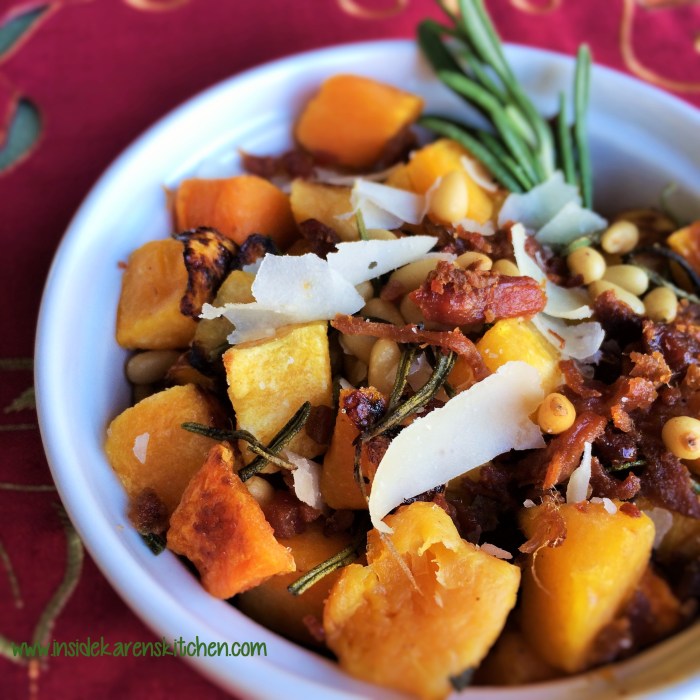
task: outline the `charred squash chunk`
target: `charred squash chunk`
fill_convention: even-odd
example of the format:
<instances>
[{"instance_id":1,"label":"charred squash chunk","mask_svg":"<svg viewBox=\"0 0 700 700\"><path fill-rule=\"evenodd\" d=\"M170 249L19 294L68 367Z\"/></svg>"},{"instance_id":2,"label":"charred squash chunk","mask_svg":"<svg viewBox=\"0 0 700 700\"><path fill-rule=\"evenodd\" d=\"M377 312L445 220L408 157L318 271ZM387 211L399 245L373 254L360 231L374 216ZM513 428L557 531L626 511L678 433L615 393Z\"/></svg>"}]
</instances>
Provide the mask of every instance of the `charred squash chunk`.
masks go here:
<instances>
[{"instance_id":1,"label":"charred squash chunk","mask_svg":"<svg viewBox=\"0 0 700 700\"><path fill-rule=\"evenodd\" d=\"M373 387L357 389L342 389L339 396L339 407L332 439L324 460L320 483L321 492L325 502L334 509L367 509L367 503L354 476L355 448L354 440L359 436L362 422L378 418L384 413L386 402L384 396ZM369 495L372 479L382 455L375 454L371 442L362 446L360 460L362 474L367 481L366 493Z\"/></svg>"},{"instance_id":2,"label":"charred squash chunk","mask_svg":"<svg viewBox=\"0 0 700 700\"><path fill-rule=\"evenodd\" d=\"M566 525L566 538L558 547L542 547L534 553L524 571L522 598L522 631L536 652L553 667L571 673L579 672L587 668L595 657L594 641L603 628L609 624L634 593L649 562L655 529L651 519L633 506L616 502L617 512L610 514L602 504L563 504L558 510ZM522 517L523 530L529 538L535 533L544 506L524 510Z\"/></svg>"},{"instance_id":3,"label":"charred squash chunk","mask_svg":"<svg viewBox=\"0 0 700 700\"><path fill-rule=\"evenodd\" d=\"M174 198L175 223L178 230L194 229L200 227L213 227L238 244L243 244L247 237L254 233L270 236L281 249L286 249L298 236L288 197L285 193L265 179L252 175L241 175L223 179L203 179L197 178L185 180L179 185Z\"/></svg>"},{"instance_id":4,"label":"charred squash chunk","mask_svg":"<svg viewBox=\"0 0 700 700\"><path fill-rule=\"evenodd\" d=\"M261 624L295 641L312 646L320 646L319 640L312 636L304 620L311 618L321 624L324 603L332 586L339 576L341 571L334 571L300 595L291 595L286 588L311 569L344 549L351 542L348 533L339 533L328 536L324 535L322 525L313 522L304 532L279 541L290 549L296 565L296 572L273 577L237 598L237 603L240 610Z\"/></svg>"},{"instance_id":5,"label":"charred squash chunk","mask_svg":"<svg viewBox=\"0 0 700 700\"><path fill-rule=\"evenodd\" d=\"M332 157L338 165L359 169L370 167L380 158L388 143L418 118L423 106L423 100L419 97L366 77L351 75L336 75L326 80L319 91L306 106L297 123L295 133L298 142L311 153Z\"/></svg>"},{"instance_id":6,"label":"charred squash chunk","mask_svg":"<svg viewBox=\"0 0 700 700\"><path fill-rule=\"evenodd\" d=\"M391 539L395 552L391 551L375 529L368 536L367 566L352 564L344 569L332 589L324 610L324 626L328 645L338 657L341 666L353 676L428 699L445 697L452 691L449 678L479 664L500 633L515 602L520 578L520 569L482 551L460 538L450 517L435 504L417 502L401 508L385 521L394 530ZM414 581L409 579L397 556L410 571Z\"/></svg>"},{"instance_id":7,"label":"charred squash chunk","mask_svg":"<svg viewBox=\"0 0 700 700\"><path fill-rule=\"evenodd\" d=\"M186 347L195 333L196 321L181 312L181 301L188 286L188 275L183 256L184 248L183 243L172 239L150 241L134 251L130 257L123 275L121 292L118 306L116 336L118 344L127 349L173 349Z\"/></svg>"},{"instance_id":8,"label":"charred squash chunk","mask_svg":"<svg viewBox=\"0 0 700 700\"><path fill-rule=\"evenodd\" d=\"M212 445L210 439L184 430L180 425L185 422L195 422L206 425L214 425L217 411L206 395L193 385L173 387L146 398L117 416L108 427L105 449L108 460L120 479L131 501L135 502L145 490L151 490L164 505L169 516L177 505L191 477L200 467Z\"/></svg>"},{"instance_id":9,"label":"charred squash chunk","mask_svg":"<svg viewBox=\"0 0 700 700\"><path fill-rule=\"evenodd\" d=\"M177 508L171 517L167 540L168 547L176 553L186 556L200 572L203 587L215 597L226 599L256 586L271 576L295 570L295 564L291 552L276 540L272 528L265 518L260 506L236 474L232 449L224 444L218 444L211 449L204 463L189 483Z\"/></svg>"},{"instance_id":10,"label":"charred squash chunk","mask_svg":"<svg viewBox=\"0 0 700 700\"><path fill-rule=\"evenodd\" d=\"M228 383L228 394L236 414L237 429L250 431L262 443L267 444L289 420L306 400L314 406L332 406L332 385L326 321L283 328L275 338L239 344L227 350L223 357ZM303 430L288 445L287 449L309 458L322 454L325 449ZM242 443L241 450L245 462L251 461L254 457Z\"/></svg>"}]
</instances>

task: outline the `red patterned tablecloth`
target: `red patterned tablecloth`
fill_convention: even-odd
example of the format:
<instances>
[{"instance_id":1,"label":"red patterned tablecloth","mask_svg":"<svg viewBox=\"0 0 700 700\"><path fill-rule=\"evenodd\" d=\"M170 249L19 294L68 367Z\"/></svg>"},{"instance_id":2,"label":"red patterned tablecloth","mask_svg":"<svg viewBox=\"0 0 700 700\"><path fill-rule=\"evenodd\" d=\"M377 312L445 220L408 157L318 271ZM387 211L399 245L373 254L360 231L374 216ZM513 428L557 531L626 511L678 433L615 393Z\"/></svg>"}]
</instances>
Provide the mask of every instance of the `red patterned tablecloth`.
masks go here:
<instances>
[{"instance_id":1,"label":"red patterned tablecloth","mask_svg":"<svg viewBox=\"0 0 700 700\"><path fill-rule=\"evenodd\" d=\"M31 361L36 318L44 279L57 244L73 213L99 174L131 140L170 109L207 86L258 63L300 51L342 42L391 37L410 37L419 18L441 14L432 0L61 0L43 1L0 0L0 228L1 232L0 459L0 698L217 698L227 696L175 658L53 658L43 665L22 663L12 656L10 643L45 637L66 641L103 636L107 640L153 640L153 636L123 604L86 554L61 512L41 446L34 410ZM581 40L590 42L597 62L635 73L700 106L700 4L678 0L489 0L488 5L505 40L573 53Z\"/></svg>"}]
</instances>

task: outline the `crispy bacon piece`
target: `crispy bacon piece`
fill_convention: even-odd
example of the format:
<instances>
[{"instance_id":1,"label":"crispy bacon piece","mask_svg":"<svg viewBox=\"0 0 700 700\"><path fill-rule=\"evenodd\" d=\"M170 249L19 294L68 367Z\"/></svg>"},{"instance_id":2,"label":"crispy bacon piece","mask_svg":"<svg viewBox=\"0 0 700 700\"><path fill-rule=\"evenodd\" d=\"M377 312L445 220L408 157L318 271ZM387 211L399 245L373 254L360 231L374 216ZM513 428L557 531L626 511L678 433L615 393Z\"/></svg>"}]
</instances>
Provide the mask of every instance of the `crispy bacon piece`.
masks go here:
<instances>
[{"instance_id":1,"label":"crispy bacon piece","mask_svg":"<svg viewBox=\"0 0 700 700\"><path fill-rule=\"evenodd\" d=\"M279 156L257 156L245 152L241 152L243 168L247 172L269 180L275 177L299 178L308 179L314 175L315 158L307 152L297 148L284 153Z\"/></svg>"},{"instance_id":2,"label":"crispy bacon piece","mask_svg":"<svg viewBox=\"0 0 700 700\"><path fill-rule=\"evenodd\" d=\"M308 219L299 223L299 229L303 238L309 242L310 246L310 251L322 258L325 259L329 253L336 251L336 245L341 239L335 230L315 219Z\"/></svg>"},{"instance_id":3,"label":"crispy bacon piece","mask_svg":"<svg viewBox=\"0 0 700 700\"><path fill-rule=\"evenodd\" d=\"M579 415L571 428L556 437L548 444L544 457L547 467L543 483L543 488L548 489L568 479L575 468L579 466L586 442L592 443L603 433L607 421L603 416L593 413L586 412Z\"/></svg>"},{"instance_id":4,"label":"crispy bacon piece","mask_svg":"<svg viewBox=\"0 0 700 700\"><path fill-rule=\"evenodd\" d=\"M408 324L401 326L385 323L373 322L360 317L338 314L331 322L332 326L341 332L351 335L366 335L379 338L388 338L400 343L410 343L426 345L435 345L454 352L465 357L471 368L477 381L487 376L489 372L475 346L462 332L457 329L450 331L427 331L414 324Z\"/></svg>"},{"instance_id":5,"label":"crispy bacon piece","mask_svg":"<svg viewBox=\"0 0 700 700\"><path fill-rule=\"evenodd\" d=\"M527 253L538 265L546 275L550 282L562 287L576 287L583 285L583 279L581 275L572 275L569 270L565 259L554 254L550 248L539 243L534 236L527 236L525 243L525 249Z\"/></svg>"},{"instance_id":6,"label":"crispy bacon piece","mask_svg":"<svg viewBox=\"0 0 700 700\"><path fill-rule=\"evenodd\" d=\"M410 298L418 305L427 320L450 325L462 325L485 322L490 323L499 319L533 315L543 310L546 304L546 297L543 290L535 280L529 277L512 277L487 271L463 270L446 261L440 261L436 269L430 273L421 287L410 294Z\"/></svg>"},{"instance_id":7,"label":"crispy bacon piece","mask_svg":"<svg viewBox=\"0 0 700 700\"><path fill-rule=\"evenodd\" d=\"M672 376L672 372L665 360L661 352L657 351L650 353L630 352L630 359L634 363L634 367L629 374L632 377L641 377L647 379L653 383L655 388L659 388L661 385L670 383Z\"/></svg>"},{"instance_id":8,"label":"crispy bacon piece","mask_svg":"<svg viewBox=\"0 0 700 700\"><path fill-rule=\"evenodd\" d=\"M694 326L687 324L682 324L678 326L674 324L657 324L650 321L645 321L643 327L643 338L646 352L660 351L668 365L674 373L681 374L690 366L700 361L700 338L696 338L693 332Z\"/></svg>"},{"instance_id":9,"label":"crispy bacon piece","mask_svg":"<svg viewBox=\"0 0 700 700\"><path fill-rule=\"evenodd\" d=\"M601 324L606 334L606 338L616 340L622 348L641 337L642 329L642 318L638 315L628 306L618 300L613 291L608 290L599 295L593 302L596 318Z\"/></svg>"},{"instance_id":10,"label":"crispy bacon piece","mask_svg":"<svg viewBox=\"0 0 700 700\"><path fill-rule=\"evenodd\" d=\"M559 511L559 504L555 497L549 494L544 496L543 501L534 523L534 533L526 542L519 547L519 551L525 554L532 554L544 547L556 547L562 544L566 538L567 533L566 524Z\"/></svg>"},{"instance_id":11,"label":"crispy bacon piece","mask_svg":"<svg viewBox=\"0 0 700 700\"><path fill-rule=\"evenodd\" d=\"M600 391L592 386L595 382L586 380L576 364L573 360L560 361L559 366L563 376L565 385L578 396L584 399L596 398L602 395Z\"/></svg>"},{"instance_id":12,"label":"crispy bacon piece","mask_svg":"<svg viewBox=\"0 0 700 700\"><path fill-rule=\"evenodd\" d=\"M646 440L643 450L647 463L642 480L641 493L657 505L693 518L700 518L700 501L693 490L688 469L681 461L658 444L650 444L650 440Z\"/></svg>"},{"instance_id":13,"label":"crispy bacon piece","mask_svg":"<svg viewBox=\"0 0 700 700\"><path fill-rule=\"evenodd\" d=\"M639 409L647 411L656 399L658 395L654 387L654 383L648 379L640 377L631 377L621 376L613 386L614 391L606 403L606 408L615 426L624 432L630 432L634 427L634 422L630 415L631 411Z\"/></svg>"},{"instance_id":14,"label":"crispy bacon piece","mask_svg":"<svg viewBox=\"0 0 700 700\"><path fill-rule=\"evenodd\" d=\"M593 495L599 497L623 500L629 500L635 496L640 490L641 484L640 478L633 473L630 472L625 479L621 481L610 476L602 466L597 458L593 457L591 464L591 477L590 482L592 487Z\"/></svg>"}]
</instances>

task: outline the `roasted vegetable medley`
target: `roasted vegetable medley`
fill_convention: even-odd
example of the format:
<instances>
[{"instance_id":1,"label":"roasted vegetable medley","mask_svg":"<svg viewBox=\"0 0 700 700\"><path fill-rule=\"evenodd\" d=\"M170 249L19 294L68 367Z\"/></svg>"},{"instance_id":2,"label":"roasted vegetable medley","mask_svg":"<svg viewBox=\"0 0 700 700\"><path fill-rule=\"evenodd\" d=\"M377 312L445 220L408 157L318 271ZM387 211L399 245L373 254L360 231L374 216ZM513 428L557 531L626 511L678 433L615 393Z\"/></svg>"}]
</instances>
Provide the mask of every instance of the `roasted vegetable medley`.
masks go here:
<instances>
[{"instance_id":1,"label":"roasted vegetable medley","mask_svg":"<svg viewBox=\"0 0 700 700\"><path fill-rule=\"evenodd\" d=\"M493 30L479 2L463 2L451 28L424 22L420 42L443 82L486 111L495 128L482 134L437 116L425 116L421 97L359 75L329 77L305 106L293 129L297 146L287 154L241 154L245 174L223 179L187 179L170 193L174 234L136 249L125 266L115 334L120 345L133 352L125 366L134 401L108 427L105 450L129 497L129 519L156 553L165 547L193 563L206 590L291 640L334 655L343 669L358 678L426 698L441 698L466 685L522 684L564 677L630 656L689 626L697 616L700 583L700 222L682 224L656 207L618 212L609 221L593 211L584 125L586 54L579 56L576 120L571 128L564 109L554 127L533 113L497 53L484 71ZM519 138L502 117L525 114ZM444 34L463 41L466 52L452 54Z\"/></svg>"}]
</instances>

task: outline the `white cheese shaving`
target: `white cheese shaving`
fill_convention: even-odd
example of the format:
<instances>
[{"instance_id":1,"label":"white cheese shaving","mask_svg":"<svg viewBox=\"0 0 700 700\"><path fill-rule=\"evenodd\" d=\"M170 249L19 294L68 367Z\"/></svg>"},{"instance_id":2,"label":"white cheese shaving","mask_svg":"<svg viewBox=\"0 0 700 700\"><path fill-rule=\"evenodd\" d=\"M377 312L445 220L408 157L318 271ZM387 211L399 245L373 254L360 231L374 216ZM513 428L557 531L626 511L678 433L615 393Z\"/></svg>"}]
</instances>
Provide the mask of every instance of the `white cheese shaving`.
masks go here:
<instances>
[{"instance_id":1,"label":"white cheese shaving","mask_svg":"<svg viewBox=\"0 0 700 700\"><path fill-rule=\"evenodd\" d=\"M540 332L560 353L563 358L571 358L579 360L590 360L598 351L605 337L604 330L599 322L585 322L571 325L562 320L541 313L532 317L532 322Z\"/></svg>"},{"instance_id":2,"label":"white cheese shaving","mask_svg":"<svg viewBox=\"0 0 700 700\"><path fill-rule=\"evenodd\" d=\"M484 543L478 548L484 552L499 559L508 560L513 558L511 553L490 543Z\"/></svg>"},{"instance_id":3,"label":"white cheese shaving","mask_svg":"<svg viewBox=\"0 0 700 700\"><path fill-rule=\"evenodd\" d=\"M422 221L425 204L425 196L359 178L355 180L350 200L353 208L349 214L340 215L347 219L361 211L366 229L378 228L393 229L400 227L403 223L418 224Z\"/></svg>"},{"instance_id":4,"label":"white cheese shaving","mask_svg":"<svg viewBox=\"0 0 700 700\"><path fill-rule=\"evenodd\" d=\"M517 265L522 275L532 277L543 287L547 298L547 302L544 311L547 315L572 320L577 320L590 317L593 313L587 303L588 299L587 295L583 290L563 288L550 282L537 264L528 254L525 247L527 236L524 226L520 224L516 224L511 227L511 236Z\"/></svg>"},{"instance_id":5,"label":"white cheese shaving","mask_svg":"<svg viewBox=\"0 0 700 700\"><path fill-rule=\"evenodd\" d=\"M584 450L580 465L573 471L569 479L566 492L566 502L570 504L577 503L584 501L588 498L588 490L591 476L592 448L592 444L587 441L584 445Z\"/></svg>"},{"instance_id":6,"label":"white cheese shaving","mask_svg":"<svg viewBox=\"0 0 700 700\"><path fill-rule=\"evenodd\" d=\"M519 450L545 447L541 430L529 419L543 398L539 374L536 369L526 363L518 361L505 363L496 372L448 401L445 405L414 421L393 440L377 469L369 500L369 511L374 527L384 532L392 531L382 520L391 510L406 500L446 482L512 449Z\"/></svg>"},{"instance_id":7,"label":"white cheese shaving","mask_svg":"<svg viewBox=\"0 0 700 700\"><path fill-rule=\"evenodd\" d=\"M642 511L653 521L655 528L655 536L653 544L654 549L658 548L673 525L673 515L669 510L659 507L655 507Z\"/></svg>"},{"instance_id":8,"label":"white cheese shaving","mask_svg":"<svg viewBox=\"0 0 700 700\"><path fill-rule=\"evenodd\" d=\"M472 219L466 218L455 222L455 227L461 228L465 231L473 233L478 233L486 237L494 235L496 231L495 227L491 221L487 221L482 224Z\"/></svg>"},{"instance_id":9,"label":"white cheese shaving","mask_svg":"<svg viewBox=\"0 0 700 700\"><path fill-rule=\"evenodd\" d=\"M523 502L523 506L527 509L531 508L536 507L537 504L531 499L527 499Z\"/></svg>"},{"instance_id":10,"label":"white cheese shaving","mask_svg":"<svg viewBox=\"0 0 700 700\"><path fill-rule=\"evenodd\" d=\"M433 369L429 363L424 353L421 353L418 357L413 360L409 369L407 381L413 391L417 391L424 386L432 375Z\"/></svg>"},{"instance_id":11,"label":"white cheese shaving","mask_svg":"<svg viewBox=\"0 0 700 700\"><path fill-rule=\"evenodd\" d=\"M590 499L590 503L601 503L606 511L613 516L617 511L617 507L611 499L606 497L602 498L598 497L594 497Z\"/></svg>"},{"instance_id":12,"label":"white cheese shaving","mask_svg":"<svg viewBox=\"0 0 700 700\"><path fill-rule=\"evenodd\" d=\"M487 173L483 165L478 161L464 155L460 157L460 163L469 177L482 189L491 193L498 191L498 186Z\"/></svg>"},{"instance_id":13,"label":"white cheese shaving","mask_svg":"<svg viewBox=\"0 0 700 700\"><path fill-rule=\"evenodd\" d=\"M327 265L352 284L356 285L380 276L395 269L420 259L437 244L437 238L432 236L415 235L392 240L366 240L340 243L336 246L337 252L330 253L327 257Z\"/></svg>"},{"instance_id":14,"label":"white cheese shaving","mask_svg":"<svg viewBox=\"0 0 700 700\"><path fill-rule=\"evenodd\" d=\"M577 188L566 183L562 171L557 171L546 181L524 194L513 193L508 196L499 213L498 226L503 226L509 222L521 222L529 232L533 233L539 242L548 244L565 245L578 238L604 229L607 225L607 221L596 213L582 206L582 201Z\"/></svg>"},{"instance_id":15,"label":"white cheese shaving","mask_svg":"<svg viewBox=\"0 0 700 700\"><path fill-rule=\"evenodd\" d=\"M150 438L150 434L147 432L137 436L134 440L132 451L137 460L142 464L145 464L146 460L148 446Z\"/></svg>"},{"instance_id":16,"label":"white cheese shaving","mask_svg":"<svg viewBox=\"0 0 700 700\"><path fill-rule=\"evenodd\" d=\"M292 473L293 481L293 487L296 495L299 500L317 510L323 510L325 506L321 493L320 486L321 465L313 461L291 451L286 450L283 453L285 457L295 468Z\"/></svg>"}]
</instances>

